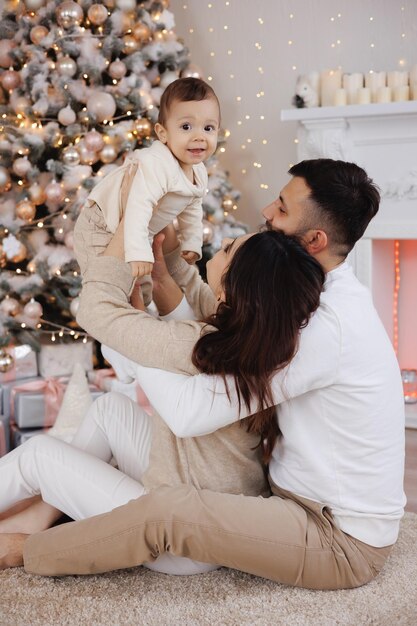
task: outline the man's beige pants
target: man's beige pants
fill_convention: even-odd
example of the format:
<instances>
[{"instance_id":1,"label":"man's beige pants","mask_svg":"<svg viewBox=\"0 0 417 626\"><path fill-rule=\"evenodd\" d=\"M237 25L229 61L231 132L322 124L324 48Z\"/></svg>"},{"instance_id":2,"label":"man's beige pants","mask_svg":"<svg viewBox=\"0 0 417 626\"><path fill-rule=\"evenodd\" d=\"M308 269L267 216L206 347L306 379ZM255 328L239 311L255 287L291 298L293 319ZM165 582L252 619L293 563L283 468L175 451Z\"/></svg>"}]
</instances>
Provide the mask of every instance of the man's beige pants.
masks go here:
<instances>
[{"instance_id":1,"label":"man's beige pants","mask_svg":"<svg viewBox=\"0 0 417 626\"><path fill-rule=\"evenodd\" d=\"M164 551L209 563L216 563L286 584L314 589L335 589L357 587L373 579L381 569L391 548L373 548L345 534L336 527L326 506L293 495L272 485L273 496L266 498L222 494L185 485L178 487L161 487L150 493L110 512L81 521L62 525L29 537L24 548L24 564L26 571L37 574L55 576L74 574L93 574L135 566L155 559Z\"/></svg>"}]
</instances>

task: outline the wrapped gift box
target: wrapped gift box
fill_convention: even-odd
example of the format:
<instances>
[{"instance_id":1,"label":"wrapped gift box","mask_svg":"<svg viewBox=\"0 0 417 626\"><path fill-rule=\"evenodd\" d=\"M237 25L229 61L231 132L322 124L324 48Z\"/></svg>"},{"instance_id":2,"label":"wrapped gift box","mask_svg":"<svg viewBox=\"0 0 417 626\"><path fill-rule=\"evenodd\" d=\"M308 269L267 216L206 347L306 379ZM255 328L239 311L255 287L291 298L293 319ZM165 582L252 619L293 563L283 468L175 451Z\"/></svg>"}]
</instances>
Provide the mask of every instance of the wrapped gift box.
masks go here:
<instances>
[{"instance_id":1,"label":"wrapped gift box","mask_svg":"<svg viewBox=\"0 0 417 626\"><path fill-rule=\"evenodd\" d=\"M5 383L1 386L3 399L2 406L2 412L4 416L12 421L20 428L39 428L47 426L52 426L54 420L49 417L46 420L46 402L44 390L21 390L20 387L29 386L25 383L38 383L47 382L40 376L23 381L10 383ZM94 385L89 385L91 396L93 401L103 394L103 391ZM54 384L62 387L61 394L63 396L68 379L61 380L53 379Z\"/></svg>"},{"instance_id":2,"label":"wrapped gift box","mask_svg":"<svg viewBox=\"0 0 417 626\"><path fill-rule=\"evenodd\" d=\"M38 372L37 365L37 359L36 354L29 345L24 344L12 347L6 347L2 349L9 354L13 359L13 366L6 372L0 372L0 383L12 381L37 376Z\"/></svg>"},{"instance_id":3,"label":"wrapped gift box","mask_svg":"<svg viewBox=\"0 0 417 626\"><path fill-rule=\"evenodd\" d=\"M39 428L45 426L52 426L45 421L46 412L45 399L45 394L39 391L21 391L16 393L13 399L14 405L14 421L18 427L22 429L33 428ZM90 392L93 401L103 394L103 391L90 384Z\"/></svg>"},{"instance_id":4,"label":"wrapped gift box","mask_svg":"<svg viewBox=\"0 0 417 626\"><path fill-rule=\"evenodd\" d=\"M0 397L1 401L0 406L0 413L6 417L6 418L10 418L11 410L11 397L12 389L26 383L34 381L40 380L40 377L36 376L35 377L31 377L24 380L20 380L1 383L0 388Z\"/></svg>"},{"instance_id":5,"label":"wrapped gift box","mask_svg":"<svg viewBox=\"0 0 417 626\"><path fill-rule=\"evenodd\" d=\"M93 342L88 340L85 344L81 341L73 341L73 343L54 343L50 342L41 346L41 350L38 354L38 366L39 374L45 378L52 377L70 376L74 369L75 363L80 363L87 372L93 369Z\"/></svg>"},{"instance_id":6,"label":"wrapped gift box","mask_svg":"<svg viewBox=\"0 0 417 626\"><path fill-rule=\"evenodd\" d=\"M0 457L4 456L10 449L10 432L9 419L2 415L0 415Z\"/></svg>"},{"instance_id":7,"label":"wrapped gift box","mask_svg":"<svg viewBox=\"0 0 417 626\"><path fill-rule=\"evenodd\" d=\"M10 429L10 433L11 447L14 448L24 443L29 439L34 436L47 433L51 429L41 429L37 428L33 429L19 429L16 425L12 425Z\"/></svg>"}]
</instances>

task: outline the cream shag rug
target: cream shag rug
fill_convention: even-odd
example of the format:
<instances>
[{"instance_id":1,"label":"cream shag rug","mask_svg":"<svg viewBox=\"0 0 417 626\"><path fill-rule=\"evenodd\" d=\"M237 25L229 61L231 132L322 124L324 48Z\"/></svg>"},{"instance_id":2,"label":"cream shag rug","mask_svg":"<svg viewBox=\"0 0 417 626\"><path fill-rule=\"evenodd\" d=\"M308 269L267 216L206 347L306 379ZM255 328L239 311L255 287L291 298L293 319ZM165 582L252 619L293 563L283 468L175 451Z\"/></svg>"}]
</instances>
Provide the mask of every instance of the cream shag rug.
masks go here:
<instances>
[{"instance_id":1,"label":"cream shag rug","mask_svg":"<svg viewBox=\"0 0 417 626\"><path fill-rule=\"evenodd\" d=\"M359 589L324 592L295 589L225 568L206 574L187 577L168 576L137 568L96 576L83 577L43 578L26 574L22 568L0 572L0 625L5 626L143 626L219 626L268 626L276 624L286 626L417 626L417 514L407 513L402 522L400 537L383 571L374 581Z\"/></svg>"}]
</instances>

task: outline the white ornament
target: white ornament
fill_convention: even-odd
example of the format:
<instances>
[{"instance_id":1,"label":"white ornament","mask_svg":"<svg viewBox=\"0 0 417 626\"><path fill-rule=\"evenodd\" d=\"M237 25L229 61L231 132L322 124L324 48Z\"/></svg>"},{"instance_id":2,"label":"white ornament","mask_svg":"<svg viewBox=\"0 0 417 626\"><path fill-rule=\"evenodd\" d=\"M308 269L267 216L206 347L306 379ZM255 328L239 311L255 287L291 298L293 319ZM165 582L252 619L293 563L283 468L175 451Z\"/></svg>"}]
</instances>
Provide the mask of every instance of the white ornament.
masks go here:
<instances>
[{"instance_id":1,"label":"white ornament","mask_svg":"<svg viewBox=\"0 0 417 626\"><path fill-rule=\"evenodd\" d=\"M37 321L42 316L43 310L41 304L32 298L24 307L23 312L24 315L28 317Z\"/></svg>"},{"instance_id":2,"label":"white ornament","mask_svg":"<svg viewBox=\"0 0 417 626\"><path fill-rule=\"evenodd\" d=\"M80 302L80 300L78 297L74 297L70 304L70 311L74 318L76 317L78 310Z\"/></svg>"},{"instance_id":3,"label":"white ornament","mask_svg":"<svg viewBox=\"0 0 417 626\"><path fill-rule=\"evenodd\" d=\"M33 12L38 10L39 9L45 4L45 0L24 0L25 5L28 10Z\"/></svg>"},{"instance_id":4,"label":"white ornament","mask_svg":"<svg viewBox=\"0 0 417 626\"><path fill-rule=\"evenodd\" d=\"M114 116L116 109L116 103L112 95L108 93L104 92L95 92L88 98L87 103L87 109L90 114L94 116L97 121L101 122L105 120L110 120Z\"/></svg>"},{"instance_id":5,"label":"white ornament","mask_svg":"<svg viewBox=\"0 0 417 626\"><path fill-rule=\"evenodd\" d=\"M116 0L116 7L125 12L129 12L133 11L136 7L136 0Z\"/></svg>"},{"instance_id":6,"label":"white ornament","mask_svg":"<svg viewBox=\"0 0 417 626\"><path fill-rule=\"evenodd\" d=\"M70 106L69 105L59 111L58 116L58 120L62 125L67 126L74 123L76 120L76 114Z\"/></svg>"}]
</instances>

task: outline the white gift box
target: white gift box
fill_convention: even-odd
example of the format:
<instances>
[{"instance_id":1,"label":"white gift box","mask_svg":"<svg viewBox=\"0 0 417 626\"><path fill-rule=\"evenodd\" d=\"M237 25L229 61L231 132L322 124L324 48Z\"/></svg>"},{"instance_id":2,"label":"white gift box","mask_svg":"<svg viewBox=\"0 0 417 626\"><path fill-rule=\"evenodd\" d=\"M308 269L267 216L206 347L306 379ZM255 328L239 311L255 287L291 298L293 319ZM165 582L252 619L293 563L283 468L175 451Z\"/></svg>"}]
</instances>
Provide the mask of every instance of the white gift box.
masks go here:
<instances>
[{"instance_id":1,"label":"white gift box","mask_svg":"<svg viewBox=\"0 0 417 626\"><path fill-rule=\"evenodd\" d=\"M93 342L88 340L85 344L81 341L75 341L72 343L58 343L58 342L43 344L38 355L38 367L40 376L47 378L52 377L70 376L74 369L75 363L80 363L87 372L93 369Z\"/></svg>"}]
</instances>

